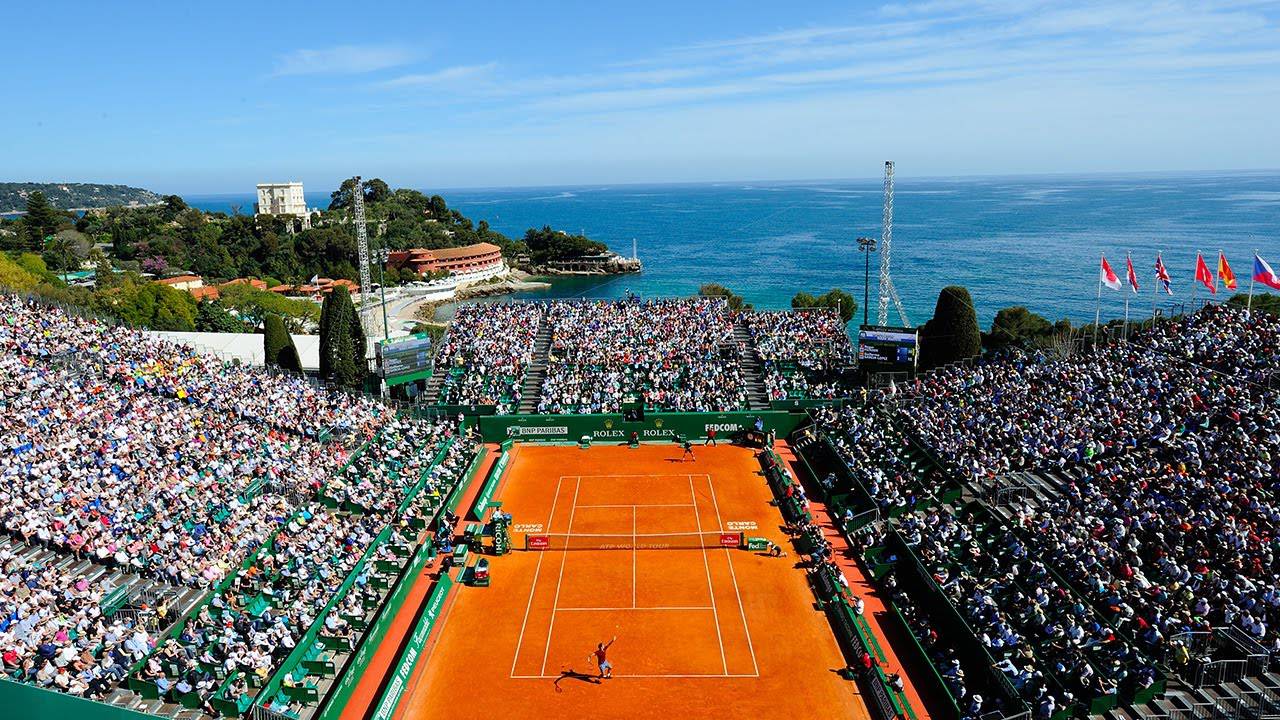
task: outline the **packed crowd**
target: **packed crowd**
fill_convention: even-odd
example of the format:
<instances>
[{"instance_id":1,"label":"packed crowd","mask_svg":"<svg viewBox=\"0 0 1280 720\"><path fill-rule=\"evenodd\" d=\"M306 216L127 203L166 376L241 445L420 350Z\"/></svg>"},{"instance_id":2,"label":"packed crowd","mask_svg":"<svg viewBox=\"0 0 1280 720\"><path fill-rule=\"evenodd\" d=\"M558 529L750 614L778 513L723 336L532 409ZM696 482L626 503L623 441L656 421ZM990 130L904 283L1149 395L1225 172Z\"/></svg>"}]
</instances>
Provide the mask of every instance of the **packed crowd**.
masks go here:
<instances>
[{"instance_id":1,"label":"packed crowd","mask_svg":"<svg viewBox=\"0 0 1280 720\"><path fill-rule=\"evenodd\" d=\"M782 400L790 397L813 398L835 398L843 392L834 375L839 371L854 364L856 356L842 319L834 310L811 309L785 312L752 312L743 314L763 366L766 389L771 400Z\"/></svg>"},{"instance_id":2,"label":"packed crowd","mask_svg":"<svg viewBox=\"0 0 1280 720\"><path fill-rule=\"evenodd\" d=\"M1155 679L1154 664L1127 643L1054 578L1045 565L1029 553L1022 540L1007 528L994 527L971 515L963 518L937 510L906 516L898 530L931 574L935 583L962 614L1017 694L1032 708L1035 717L1047 719L1073 703L1111 694L1123 683L1150 685ZM981 707L975 715L997 709L998 695L990 693L986 701L973 702L958 658L945 655L933 658L957 702L965 708ZM928 620L917 615L916 633L925 631Z\"/></svg>"},{"instance_id":3,"label":"packed crowd","mask_svg":"<svg viewBox=\"0 0 1280 720\"><path fill-rule=\"evenodd\" d=\"M156 684L164 698L175 698L195 691L206 711L213 694L239 673L255 687L269 679L312 627L321 622L319 633L353 648L357 637L348 617L364 617L364 598L374 592L367 583L373 564L365 564L345 596L338 593L374 540L388 525L407 536L412 533L412 518L423 519L440 506L445 495L464 473L475 449L474 439L458 436L451 422L431 424L399 420L389 423L380 434L349 466L342 480L324 489L324 495L338 501L338 509L329 509L322 500L313 501L289 518L267 547L173 637L164 641L139 676Z\"/></svg>"},{"instance_id":4,"label":"packed crowd","mask_svg":"<svg viewBox=\"0 0 1280 720\"><path fill-rule=\"evenodd\" d=\"M1169 358L1193 363L1263 385L1274 383L1280 370L1280 317L1263 312L1251 312L1231 305L1209 305L1197 313L1158 324L1133 340Z\"/></svg>"},{"instance_id":5,"label":"packed crowd","mask_svg":"<svg viewBox=\"0 0 1280 720\"><path fill-rule=\"evenodd\" d=\"M915 507L922 500L941 491L946 486L941 468L921 468L909 457L910 441L895 424L895 417L880 404L881 398L873 395L870 404L860 405L850 403L838 408L831 406L816 408L811 412L816 424L823 428L834 449L877 506L883 518Z\"/></svg>"},{"instance_id":6,"label":"packed crowd","mask_svg":"<svg viewBox=\"0 0 1280 720\"><path fill-rule=\"evenodd\" d=\"M0 670L11 678L86 697L101 698L126 677L129 667L146 656L154 641L144 622L134 616L104 617L100 609L109 588L82 575L75 576L52 563L34 564L21 560L22 546L10 545L0 548Z\"/></svg>"},{"instance_id":7,"label":"packed crowd","mask_svg":"<svg viewBox=\"0 0 1280 720\"><path fill-rule=\"evenodd\" d=\"M222 579L233 564L259 544L287 512L286 495L313 492L343 460L346 450L267 429L244 419L148 392L142 385L113 383L103 377L66 368L50 368L26 356L0 355L0 442L8 452L0 458L0 527L30 543L39 543L175 584L210 586Z\"/></svg>"},{"instance_id":8,"label":"packed crowd","mask_svg":"<svg viewBox=\"0 0 1280 720\"><path fill-rule=\"evenodd\" d=\"M215 412L234 415L296 435L317 438L335 432L353 446L368 438L385 418L386 408L371 398L321 389L299 375L274 373L200 353L190 347L148 335L143 332L71 314L58 307L40 304L17 296L5 295L0 296L0 347L5 355L23 355L42 360L63 360L100 369L107 377L122 383L134 383L152 393L198 405Z\"/></svg>"},{"instance_id":9,"label":"packed crowd","mask_svg":"<svg viewBox=\"0 0 1280 720\"><path fill-rule=\"evenodd\" d=\"M510 414L519 406L523 376L533 356L534 342L545 306L538 303L479 303L459 306L436 356L436 367L448 372L441 390L440 403L455 405L495 405L499 414Z\"/></svg>"},{"instance_id":10,"label":"packed crowd","mask_svg":"<svg viewBox=\"0 0 1280 720\"><path fill-rule=\"evenodd\" d=\"M301 378L224 363L176 345L6 295L0 301L0 489L0 525L14 544L0 551L0 667L8 676L80 695L102 698L124 678L132 665L150 656L140 674L169 692L211 691L219 679L214 664L260 674L270 669L305 630L364 549L389 522L405 522L439 504L442 491L465 470L472 444L459 439L426 476L421 491L402 508L399 501L457 429L451 422L396 421L377 401L318 389ZM195 622L153 655L154 633L134 615L111 615L104 603L114 573L131 572L174 584L212 589L231 575L279 529L274 543L205 607ZM70 562L33 563L19 549L41 544L72 560L90 559L101 571L69 577ZM366 509L364 515L330 511L317 501L321 488ZM369 459L331 481L356 446L376 436Z\"/></svg>"},{"instance_id":11,"label":"packed crowd","mask_svg":"<svg viewBox=\"0 0 1280 720\"><path fill-rule=\"evenodd\" d=\"M548 307L547 314L553 333L548 372L538 404L539 413L617 413L628 398L665 410L711 412L746 408L746 393L732 340L733 316L723 298L698 298L676 300L555 302Z\"/></svg>"},{"instance_id":12,"label":"packed crowd","mask_svg":"<svg viewBox=\"0 0 1280 720\"><path fill-rule=\"evenodd\" d=\"M1274 653L1280 650L1275 626L1280 619L1280 561L1275 550L1280 524L1280 414L1276 392L1259 383L1278 363L1275 320L1229 307L1212 307L1192 316L1160 323L1122 343L1057 360L1017 352L981 362L973 369L946 369L923 381L920 393L904 413L906 423L959 473L981 484L1011 470L1051 470L1067 473L1061 495L1047 506L1022 511L1033 556L1065 573L1070 582L1108 612L1107 622L1158 658L1170 653L1169 643L1188 634L1232 625Z\"/></svg>"}]
</instances>

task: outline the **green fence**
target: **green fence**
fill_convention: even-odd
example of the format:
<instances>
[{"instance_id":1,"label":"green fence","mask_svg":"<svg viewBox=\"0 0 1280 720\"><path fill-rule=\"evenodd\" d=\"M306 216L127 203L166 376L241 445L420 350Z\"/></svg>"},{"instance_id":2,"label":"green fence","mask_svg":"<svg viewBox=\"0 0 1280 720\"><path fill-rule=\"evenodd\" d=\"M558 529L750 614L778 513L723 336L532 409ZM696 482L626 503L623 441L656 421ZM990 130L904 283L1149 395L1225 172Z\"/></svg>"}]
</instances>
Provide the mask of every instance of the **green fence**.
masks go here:
<instances>
[{"instance_id":1,"label":"green fence","mask_svg":"<svg viewBox=\"0 0 1280 720\"><path fill-rule=\"evenodd\" d=\"M0 706L6 708L2 716L13 718L74 718L78 720L152 720L152 716L144 714L119 706L86 699L11 680L0 674Z\"/></svg>"},{"instance_id":2,"label":"green fence","mask_svg":"<svg viewBox=\"0 0 1280 720\"><path fill-rule=\"evenodd\" d=\"M344 670L341 680L330 692L325 702L325 707L318 716L322 720L331 720L340 716L373 657L399 613L427 561L435 555L430 543L420 544L411 562L382 609L375 623L363 639L359 650Z\"/></svg>"},{"instance_id":3,"label":"green fence","mask_svg":"<svg viewBox=\"0 0 1280 720\"><path fill-rule=\"evenodd\" d=\"M486 511L495 493L509 462L511 449L514 441L508 440L501 443L501 454L490 470L484 485L473 506L472 514L475 520L483 520Z\"/></svg>"},{"instance_id":4,"label":"green fence","mask_svg":"<svg viewBox=\"0 0 1280 720\"><path fill-rule=\"evenodd\" d=\"M603 442L626 442L635 432L641 441L669 440L679 435L691 439L704 438L709 430L714 429L720 438L727 438L741 432L753 429L757 419L762 422L764 431L774 430L779 437L785 437L796 428L805 416L779 411L741 412L719 413L651 413L640 421L626 421L621 414L543 415L516 415L482 416L477 420L485 442L499 442L507 440L564 442L577 441L584 437Z\"/></svg>"},{"instance_id":5,"label":"green fence","mask_svg":"<svg viewBox=\"0 0 1280 720\"><path fill-rule=\"evenodd\" d=\"M390 720L394 713L412 676L433 628L440 615L453 582L448 574L442 572L425 605L424 609L404 647L398 659L392 675L376 706L371 720Z\"/></svg>"}]
</instances>

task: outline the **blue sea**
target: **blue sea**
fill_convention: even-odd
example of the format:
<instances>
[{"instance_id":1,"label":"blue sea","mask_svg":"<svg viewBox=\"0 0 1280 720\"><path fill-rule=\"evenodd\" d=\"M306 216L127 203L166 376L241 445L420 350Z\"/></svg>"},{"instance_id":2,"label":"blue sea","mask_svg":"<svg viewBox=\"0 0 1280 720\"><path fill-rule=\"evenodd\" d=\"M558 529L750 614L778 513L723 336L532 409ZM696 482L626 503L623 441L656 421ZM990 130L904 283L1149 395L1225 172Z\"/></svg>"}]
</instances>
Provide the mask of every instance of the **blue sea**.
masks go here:
<instances>
[{"instance_id":1,"label":"blue sea","mask_svg":"<svg viewBox=\"0 0 1280 720\"><path fill-rule=\"evenodd\" d=\"M1212 268L1219 250L1225 251L1243 291L1247 289L1255 249L1280 269L1280 172L954 178L913 179L900 171L896 179L892 275L912 325L930 318L939 289L956 283L968 287L984 328L999 308L1020 304L1050 318L1093 321L1100 252L1123 279L1125 253L1130 251L1142 288L1131 300L1131 317L1149 315L1155 299L1166 309L1191 301L1196 251L1202 252ZM724 284L760 308L783 308L799 289L816 294L837 286L862 299L864 266L855 238L881 235L882 184L881 180L634 185L438 191L451 206L515 238L530 227L546 225L595 238L630 256L634 242L645 269L640 276L558 279L551 290L523 297L622 297L630 290L643 296L687 296L709 281ZM1155 294L1154 261L1159 250L1173 278L1174 297ZM194 206L224 211L235 201L251 212L251 198L188 196ZM1103 289L1103 318L1123 316L1124 293ZM874 319L878 256L872 258L872 323ZM327 204L327 193L308 193L309 204Z\"/></svg>"}]
</instances>

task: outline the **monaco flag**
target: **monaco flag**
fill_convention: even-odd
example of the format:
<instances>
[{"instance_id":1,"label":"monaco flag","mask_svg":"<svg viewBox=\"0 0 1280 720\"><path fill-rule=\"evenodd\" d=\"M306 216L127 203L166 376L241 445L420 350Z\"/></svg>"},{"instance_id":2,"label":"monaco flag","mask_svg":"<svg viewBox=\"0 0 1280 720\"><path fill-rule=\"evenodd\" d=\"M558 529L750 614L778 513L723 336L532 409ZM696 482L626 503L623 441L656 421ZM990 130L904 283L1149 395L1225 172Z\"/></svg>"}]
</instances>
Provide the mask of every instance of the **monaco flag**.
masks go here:
<instances>
[{"instance_id":1,"label":"monaco flag","mask_svg":"<svg viewBox=\"0 0 1280 720\"><path fill-rule=\"evenodd\" d=\"M1130 287L1135 294L1139 292L1139 286L1138 279L1133 266L1130 255L1126 254L1127 276L1127 280Z\"/></svg>"},{"instance_id":2,"label":"monaco flag","mask_svg":"<svg viewBox=\"0 0 1280 720\"><path fill-rule=\"evenodd\" d=\"M1202 254L1197 253L1195 279L1206 287L1212 294L1216 294L1217 288L1215 276L1209 270L1203 258Z\"/></svg>"},{"instance_id":3,"label":"monaco flag","mask_svg":"<svg viewBox=\"0 0 1280 720\"><path fill-rule=\"evenodd\" d=\"M1222 281L1223 285L1226 289L1233 290L1237 289L1237 282L1233 273L1228 263L1224 253L1220 251L1218 263L1218 276Z\"/></svg>"},{"instance_id":4,"label":"monaco flag","mask_svg":"<svg viewBox=\"0 0 1280 720\"><path fill-rule=\"evenodd\" d=\"M1280 276L1277 276L1268 263L1255 253L1254 263L1253 280L1264 284L1274 289L1280 289Z\"/></svg>"},{"instance_id":5,"label":"monaco flag","mask_svg":"<svg viewBox=\"0 0 1280 720\"><path fill-rule=\"evenodd\" d=\"M1104 254L1101 259L1100 276L1100 282L1111 290L1121 290L1121 282L1110 266Z\"/></svg>"}]
</instances>

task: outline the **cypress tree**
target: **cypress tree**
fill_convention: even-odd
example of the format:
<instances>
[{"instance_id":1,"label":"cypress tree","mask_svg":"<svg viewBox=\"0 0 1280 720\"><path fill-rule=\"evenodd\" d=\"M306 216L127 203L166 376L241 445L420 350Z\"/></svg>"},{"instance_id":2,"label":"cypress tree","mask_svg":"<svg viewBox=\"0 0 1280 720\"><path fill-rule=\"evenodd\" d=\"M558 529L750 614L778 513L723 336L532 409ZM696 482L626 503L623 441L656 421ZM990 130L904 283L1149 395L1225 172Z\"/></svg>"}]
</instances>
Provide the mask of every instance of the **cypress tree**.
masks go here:
<instances>
[{"instance_id":1,"label":"cypress tree","mask_svg":"<svg viewBox=\"0 0 1280 720\"><path fill-rule=\"evenodd\" d=\"M266 364L297 372L301 371L300 360L292 338L287 331L282 319L277 314L268 314L264 321L264 355Z\"/></svg>"},{"instance_id":2,"label":"cypress tree","mask_svg":"<svg viewBox=\"0 0 1280 720\"><path fill-rule=\"evenodd\" d=\"M935 368L960 360L976 356L981 352L981 334L971 297L967 289L962 286L947 286L940 292L935 308L934 316L921 329L920 368L924 370Z\"/></svg>"},{"instance_id":3,"label":"cypress tree","mask_svg":"<svg viewBox=\"0 0 1280 720\"><path fill-rule=\"evenodd\" d=\"M355 309L348 292L344 287L337 287L326 297L321 316L321 353L322 375L341 385L358 388L365 374L364 361L365 339L359 316Z\"/></svg>"}]
</instances>

